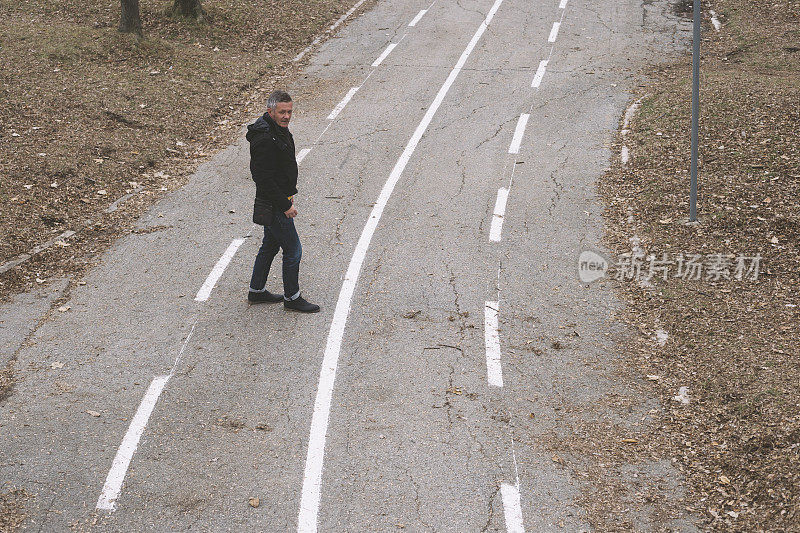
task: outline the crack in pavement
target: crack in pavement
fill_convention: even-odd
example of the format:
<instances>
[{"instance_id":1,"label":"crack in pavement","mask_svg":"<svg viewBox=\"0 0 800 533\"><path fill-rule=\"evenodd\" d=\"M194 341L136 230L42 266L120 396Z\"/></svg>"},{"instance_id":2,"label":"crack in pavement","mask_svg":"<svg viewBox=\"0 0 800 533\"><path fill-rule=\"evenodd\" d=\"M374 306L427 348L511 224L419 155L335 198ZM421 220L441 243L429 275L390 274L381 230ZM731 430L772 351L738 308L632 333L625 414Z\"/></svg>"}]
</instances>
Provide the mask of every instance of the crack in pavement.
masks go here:
<instances>
[{"instance_id":1,"label":"crack in pavement","mask_svg":"<svg viewBox=\"0 0 800 533\"><path fill-rule=\"evenodd\" d=\"M383 261L386 256L386 248L382 248L378 255L377 259L375 261L375 265L371 273L372 274L366 284L364 298L369 301L373 295L372 290L373 286L379 278L379 272L382 266Z\"/></svg>"},{"instance_id":2,"label":"crack in pavement","mask_svg":"<svg viewBox=\"0 0 800 533\"><path fill-rule=\"evenodd\" d=\"M491 524L494 514L494 502L497 496L500 491L500 484L496 484L496 485L489 499L489 502L487 514L487 520L484 526L481 530L482 533L487 532Z\"/></svg>"},{"instance_id":3,"label":"crack in pavement","mask_svg":"<svg viewBox=\"0 0 800 533\"><path fill-rule=\"evenodd\" d=\"M577 8L579 11L581 10L590 12L594 14L596 18L598 23L606 29L611 35L617 34L622 32L616 30L611 28L608 23L602 18L600 13L596 10L590 7L583 5Z\"/></svg>"},{"instance_id":4,"label":"crack in pavement","mask_svg":"<svg viewBox=\"0 0 800 533\"><path fill-rule=\"evenodd\" d=\"M456 166L460 169L461 173L461 181L458 190L455 194L450 196L450 200L454 200L462 194L465 186L466 176L466 167L462 164L462 160L466 155L466 151L463 149L456 161Z\"/></svg>"},{"instance_id":5,"label":"crack in pavement","mask_svg":"<svg viewBox=\"0 0 800 533\"><path fill-rule=\"evenodd\" d=\"M553 211L556 207L556 205L560 200L561 196L561 192L565 192L563 187L556 178L555 173L551 173L551 182L554 184L553 195L551 198L551 203L548 207L548 212L551 217L553 216Z\"/></svg>"},{"instance_id":6,"label":"crack in pavement","mask_svg":"<svg viewBox=\"0 0 800 533\"><path fill-rule=\"evenodd\" d=\"M481 15L481 17L485 19L487 15L487 13L480 10L481 9L473 8L468 8L463 5L462 4L463 0L457 0L456 5L461 8L464 12L469 13L476 13L480 15Z\"/></svg>"},{"instance_id":7,"label":"crack in pavement","mask_svg":"<svg viewBox=\"0 0 800 533\"><path fill-rule=\"evenodd\" d=\"M367 160L361 162L361 167L357 175L357 182L352 193L347 196L347 200L342 210L342 214L337 221L335 230L334 241L328 243L333 245L344 242L342 241L341 227L348 215L352 203L358 198L362 196L360 193L365 181L365 175L367 172ZM329 194L329 196L334 196L334 194Z\"/></svg>"},{"instance_id":8,"label":"crack in pavement","mask_svg":"<svg viewBox=\"0 0 800 533\"><path fill-rule=\"evenodd\" d=\"M317 144L316 146L322 147L333 146L339 145L347 143L352 143L353 141L362 140L376 134L388 132L391 131L387 128L377 128L367 132L359 134L355 136L347 138L341 139L332 140ZM356 146L351 144L349 148L353 148Z\"/></svg>"},{"instance_id":9,"label":"crack in pavement","mask_svg":"<svg viewBox=\"0 0 800 533\"><path fill-rule=\"evenodd\" d=\"M410 474L410 470L406 469L405 473L414 488L415 496L415 507L418 521L429 530L435 532L436 530L434 527L423 519L421 509L421 503L419 495L420 491L419 485L412 475Z\"/></svg>"},{"instance_id":10,"label":"crack in pavement","mask_svg":"<svg viewBox=\"0 0 800 533\"><path fill-rule=\"evenodd\" d=\"M515 121L520 117L512 117L501 123L493 134L479 143L474 149L476 150L480 148L484 144L496 138L500 131L510 123Z\"/></svg>"}]
</instances>

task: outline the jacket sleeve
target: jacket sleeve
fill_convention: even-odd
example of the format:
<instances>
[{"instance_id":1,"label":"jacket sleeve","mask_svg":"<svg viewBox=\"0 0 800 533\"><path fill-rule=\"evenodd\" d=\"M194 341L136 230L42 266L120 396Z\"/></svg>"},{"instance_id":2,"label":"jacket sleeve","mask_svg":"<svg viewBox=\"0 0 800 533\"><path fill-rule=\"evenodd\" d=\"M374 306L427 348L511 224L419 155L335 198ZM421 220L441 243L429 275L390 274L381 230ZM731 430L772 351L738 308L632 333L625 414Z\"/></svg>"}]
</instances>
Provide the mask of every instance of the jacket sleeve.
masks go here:
<instances>
[{"instance_id":1,"label":"jacket sleeve","mask_svg":"<svg viewBox=\"0 0 800 533\"><path fill-rule=\"evenodd\" d=\"M277 164L278 155L274 146L266 137L262 135L258 139L254 139L250 146L251 161L250 166L253 179L256 183L258 188L266 195L266 199L270 201L276 208L284 212L291 208L292 203L280 190L277 184L276 176L279 171Z\"/></svg>"}]
</instances>

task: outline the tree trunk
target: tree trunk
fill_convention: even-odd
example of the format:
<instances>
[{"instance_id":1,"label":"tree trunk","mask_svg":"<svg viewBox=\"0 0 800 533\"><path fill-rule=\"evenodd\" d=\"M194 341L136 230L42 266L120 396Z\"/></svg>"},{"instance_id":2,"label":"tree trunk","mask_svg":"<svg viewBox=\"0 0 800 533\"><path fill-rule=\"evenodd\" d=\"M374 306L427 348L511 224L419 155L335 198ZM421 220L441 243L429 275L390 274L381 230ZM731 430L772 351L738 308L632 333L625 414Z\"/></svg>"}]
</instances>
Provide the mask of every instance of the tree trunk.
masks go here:
<instances>
[{"instance_id":1,"label":"tree trunk","mask_svg":"<svg viewBox=\"0 0 800 533\"><path fill-rule=\"evenodd\" d=\"M142 26L140 17L139 0L121 0L121 15L118 30L123 33L135 33L141 36L142 32Z\"/></svg>"},{"instance_id":2,"label":"tree trunk","mask_svg":"<svg viewBox=\"0 0 800 533\"><path fill-rule=\"evenodd\" d=\"M174 0L173 11L173 15L178 16L191 18L200 21L206 19L206 14L201 4L201 0Z\"/></svg>"}]
</instances>

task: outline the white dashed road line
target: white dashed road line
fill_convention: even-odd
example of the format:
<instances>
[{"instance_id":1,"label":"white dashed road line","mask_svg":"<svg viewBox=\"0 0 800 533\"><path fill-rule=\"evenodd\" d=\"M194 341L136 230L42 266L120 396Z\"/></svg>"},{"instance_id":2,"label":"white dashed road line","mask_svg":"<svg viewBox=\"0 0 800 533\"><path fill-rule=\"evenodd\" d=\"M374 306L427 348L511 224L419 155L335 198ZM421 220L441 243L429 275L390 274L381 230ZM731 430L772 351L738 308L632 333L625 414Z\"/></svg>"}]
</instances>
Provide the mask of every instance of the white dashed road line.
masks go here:
<instances>
[{"instance_id":1,"label":"white dashed road line","mask_svg":"<svg viewBox=\"0 0 800 533\"><path fill-rule=\"evenodd\" d=\"M506 527L507 533L524 533L523 517L521 507L520 498L520 494L518 486L508 483L501 483L501 493L503 502Z\"/></svg>"},{"instance_id":2,"label":"white dashed road line","mask_svg":"<svg viewBox=\"0 0 800 533\"><path fill-rule=\"evenodd\" d=\"M433 6L436 2L436 0L434 0L429 6L429 7L420 11L412 20L408 25L410 27L414 27L422 18Z\"/></svg>"},{"instance_id":3,"label":"white dashed road line","mask_svg":"<svg viewBox=\"0 0 800 533\"><path fill-rule=\"evenodd\" d=\"M507 201L509 193L509 189L505 188L500 188L498 191L490 229L490 241L496 242L500 242L501 238L502 228Z\"/></svg>"},{"instance_id":4,"label":"white dashed road line","mask_svg":"<svg viewBox=\"0 0 800 533\"><path fill-rule=\"evenodd\" d=\"M717 16L716 12L712 10L709 11L709 12L711 16L711 21L714 28L716 32L720 31L722 27L722 25Z\"/></svg>"},{"instance_id":5,"label":"white dashed road line","mask_svg":"<svg viewBox=\"0 0 800 533\"><path fill-rule=\"evenodd\" d=\"M108 474L101 494L96 505L96 509L111 511L115 510L115 502L121 490L124 479L131 461L147 423L160 395L171 376L167 375L154 378L150 385L135 414L113 461L111 469Z\"/></svg>"},{"instance_id":6,"label":"white dashed road line","mask_svg":"<svg viewBox=\"0 0 800 533\"><path fill-rule=\"evenodd\" d=\"M485 341L486 353L487 375L488 385L496 387L503 387L503 382L501 360L501 355L498 324L499 302L493 301L487 301L485 304Z\"/></svg>"},{"instance_id":7,"label":"white dashed road line","mask_svg":"<svg viewBox=\"0 0 800 533\"><path fill-rule=\"evenodd\" d=\"M531 87L535 88L539 87L545 74L546 68L549 60L541 60L531 84Z\"/></svg>"},{"instance_id":8,"label":"white dashed road line","mask_svg":"<svg viewBox=\"0 0 800 533\"><path fill-rule=\"evenodd\" d=\"M354 291L367 250L388 201L408 162L446 95L504 0L496 0L434 99L396 163L373 208L354 251L340 291L325 349L311 424L298 521L298 532L316 532L321 490L323 461L333 390L344 331Z\"/></svg>"},{"instance_id":9,"label":"white dashed road line","mask_svg":"<svg viewBox=\"0 0 800 533\"><path fill-rule=\"evenodd\" d=\"M514 154L519 153L521 143L527 123L531 115L526 113L521 115L518 120L512 140L507 153Z\"/></svg>"},{"instance_id":10,"label":"white dashed road line","mask_svg":"<svg viewBox=\"0 0 800 533\"><path fill-rule=\"evenodd\" d=\"M216 264L195 297L195 301L200 302L207 301L214 287L240 246L244 243L245 239L234 239L223 255Z\"/></svg>"},{"instance_id":11,"label":"white dashed road line","mask_svg":"<svg viewBox=\"0 0 800 533\"><path fill-rule=\"evenodd\" d=\"M522 114L519 119L509 148L508 153L513 154L519 153L525 129L534 104L530 104L527 114ZM551 44L549 53L547 59L541 60L531 83L532 88L539 88L545 75L547 67L554 50L555 45ZM499 242L503 217L498 217L496 212L492 218L492 222L490 232L490 240ZM567 0L562 0L560 5L562 12L559 21L554 23L550 34L549 41L554 43L561 24L565 16L566 10ZM507 189L506 195L510 194L515 169L518 162L515 160L512 165L511 177Z\"/></svg>"},{"instance_id":12,"label":"white dashed road line","mask_svg":"<svg viewBox=\"0 0 800 533\"><path fill-rule=\"evenodd\" d=\"M645 95L634 102L627 108L624 115L623 126L622 125L623 132L627 132L631 121L635 115L639 108L643 99L649 95Z\"/></svg>"},{"instance_id":13,"label":"white dashed road line","mask_svg":"<svg viewBox=\"0 0 800 533\"><path fill-rule=\"evenodd\" d=\"M423 9L416 15L408 25L410 27L414 27L422 18L427 12L428 11L427 9Z\"/></svg>"},{"instance_id":14,"label":"white dashed road line","mask_svg":"<svg viewBox=\"0 0 800 533\"><path fill-rule=\"evenodd\" d=\"M371 67L378 67L391 52L408 34L404 34L398 41L397 43L390 43L380 56L372 63Z\"/></svg>"},{"instance_id":15,"label":"white dashed road line","mask_svg":"<svg viewBox=\"0 0 800 533\"><path fill-rule=\"evenodd\" d=\"M497 301L486 301L484 311L485 321L484 325L487 377L489 387L503 388L502 358L499 334L499 321L500 283L502 268L502 263L497 272L498 290ZM513 433L510 444L515 470L516 483L503 482L500 487L503 502L506 531L510 533L525 533L520 497L519 477L516 467ZM502 228L508 199L513 182L517 164L516 157L512 163L508 187L501 187L498 192L489 234L490 242L501 242ZM549 61L553 53L556 39L563 19L568 0L561 0L559 6L562 11L560 20L553 25L547 41L552 44L547 59L541 60L531 83L531 87L538 90L544 78ZM508 150L508 154L518 154L533 105L532 103L528 111L519 117L511 143Z\"/></svg>"},{"instance_id":16,"label":"white dashed road line","mask_svg":"<svg viewBox=\"0 0 800 533\"><path fill-rule=\"evenodd\" d=\"M300 151L296 158L297 164L299 165L308 154L311 150L311 148L305 148L301 150Z\"/></svg>"},{"instance_id":17,"label":"white dashed road line","mask_svg":"<svg viewBox=\"0 0 800 533\"><path fill-rule=\"evenodd\" d=\"M333 121L341 112L360 88L361 87L353 87L341 101L337 105L332 111L327 118L327 120Z\"/></svg>"},{"instance_id":18,"label":"white dashed road line","mask_svg":"<svg viewBox=\"0 0 800 533\"><path fill-rule=\"evenodd\" d=\"M391 52L397 45L397 43L390 43L386 48L380 56L372 63L372 67L376 67L380 65L383 61Z\"/></svg>"},{"instance_id":19,"label":"white dashed road line","mask_svg":"<svg viewBox=\"0 0 800 533\"><path fill-rule=\"evenodd\" d=\"M113 461L112 466L108 474L101 494L96 505L96 509L113 512L131 461L136 451L140 439L159 398L168 381L174 374L186 348L194 332L197 322L196 320L185 340L169 374L155 377L145 394L131 422Z\"/></svg>"},{"instance_id":20,"label":"white dashed road line","mask_svg":"<svg viewBox=\"0 0 800 533\"><path fill-rule=\"evenodd\" d=\"M555 42L557 37L561 22L554 22L552 29L548 38L548 42L553 43Z\"/></svg>"}]
</instances>

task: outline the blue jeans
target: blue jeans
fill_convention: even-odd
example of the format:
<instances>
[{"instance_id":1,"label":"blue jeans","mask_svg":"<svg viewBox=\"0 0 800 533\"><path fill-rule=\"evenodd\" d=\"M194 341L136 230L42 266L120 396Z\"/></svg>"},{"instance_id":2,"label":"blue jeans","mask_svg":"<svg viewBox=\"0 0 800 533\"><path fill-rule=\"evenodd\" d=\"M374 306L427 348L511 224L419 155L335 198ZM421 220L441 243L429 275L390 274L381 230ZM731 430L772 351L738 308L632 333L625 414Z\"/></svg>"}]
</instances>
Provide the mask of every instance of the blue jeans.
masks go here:
<instances>
[{"instance_id":1,"label":"blue jeans","mask_svg":"<svg viewBox=\"0 0 800 533\"><path fill-rule=\"evenodd\" d=\"M290 300L296 299L299 295L299 266L302 254L302 247L292 218L288 218L283 212L275 211L270 225L264 227L264 234L263 241L255 260L250 285L250 291L263 291L271 265L279 249L282 249L282 274L285 299Z\"/></svg>"}]
</instances>

